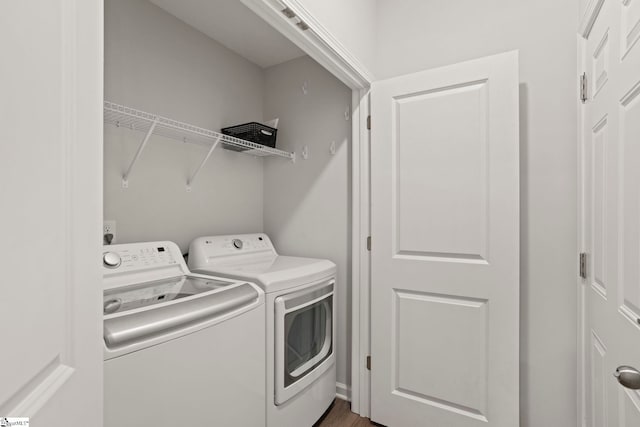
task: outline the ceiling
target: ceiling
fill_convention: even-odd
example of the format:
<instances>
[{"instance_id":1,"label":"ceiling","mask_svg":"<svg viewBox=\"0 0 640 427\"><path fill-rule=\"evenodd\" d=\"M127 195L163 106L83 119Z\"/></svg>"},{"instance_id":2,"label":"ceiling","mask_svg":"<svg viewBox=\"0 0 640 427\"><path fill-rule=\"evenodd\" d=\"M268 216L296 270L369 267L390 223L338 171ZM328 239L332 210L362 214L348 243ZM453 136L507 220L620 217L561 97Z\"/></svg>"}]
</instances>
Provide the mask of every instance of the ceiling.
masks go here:
<instances>
[{"instance_id":1,"label":"ceiling","mask_svg":"<svg viewBox=\"0 0 640 427\"><path fill-rule=\"evenodd\" d=\"M151 2L250 61L264 68L279 64L305 55L304 52L237 0L150 0Z\"/></svg>"}]
</instances>

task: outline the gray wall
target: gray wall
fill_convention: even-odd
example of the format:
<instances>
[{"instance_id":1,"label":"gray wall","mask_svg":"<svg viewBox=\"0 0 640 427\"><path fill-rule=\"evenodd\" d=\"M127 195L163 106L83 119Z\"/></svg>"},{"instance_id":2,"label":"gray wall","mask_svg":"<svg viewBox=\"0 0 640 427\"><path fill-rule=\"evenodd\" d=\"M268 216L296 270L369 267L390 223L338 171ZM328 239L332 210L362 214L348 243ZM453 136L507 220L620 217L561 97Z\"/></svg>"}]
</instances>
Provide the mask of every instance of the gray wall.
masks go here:
<instances>
[{"instance_id":1,"label":"gray wall","mask_svg":"<svg viewBox=\"0 0 640 427\"><path fill-rule=\"evenodd\" d=\"M576 203L577 196L576 167L576 55L576 31L577 1L540 0L536 1L461 0L456 2L411 0L396 1L378 0L377 65L374 72L381 79L515 49L520 49L521 226L521 426L576 426L576 297L575 292L576 262Z\"/></svg>"},{"instance_id":2,"label":"gray wall","mask_svg":"<svg viewBox=\"0 0 640 427\"><path fill-rule=\"evenodd\" d=\"M263 81L263 70L145 0L106 0L105 5L105 99L210 129L262 119ZM260 232L263 226L263 162L253 157L218 148L202 171L189 194L185 191L186 181L206 154L206 148L153 136L130 177L128 189L122 189L121 179L143 135L106 125L104 145L104 218L117 221L117 238L120 243L161 239L176 241L184 251L193 237L205 234Z\"/></svg>"},{"instance_id":3,"label":"gray wall","mask_svg":"<svg viewBox=\"0 0 640 427\"><path fill-rule=\"evenodd\" d=\"M271 159L265 162L264 197L264 219L265 231L273 240L280 253L330 259L338 265L336 289L337 381L343 384L350 384L350 303L350 175L350 155L351 121L344 118L344 110L350 110L351 90L307 56L266 69L265 78L264 114L266 119L280 117L278 144L280 148L298 153L296 163L287 162ZM309 146L309 158L305 161L300 154L304 145ZM332 140L336 142L336 154L329 153ZM308 90L306 96L301 89L306 81Z\"/></svg>"}]
</instances>

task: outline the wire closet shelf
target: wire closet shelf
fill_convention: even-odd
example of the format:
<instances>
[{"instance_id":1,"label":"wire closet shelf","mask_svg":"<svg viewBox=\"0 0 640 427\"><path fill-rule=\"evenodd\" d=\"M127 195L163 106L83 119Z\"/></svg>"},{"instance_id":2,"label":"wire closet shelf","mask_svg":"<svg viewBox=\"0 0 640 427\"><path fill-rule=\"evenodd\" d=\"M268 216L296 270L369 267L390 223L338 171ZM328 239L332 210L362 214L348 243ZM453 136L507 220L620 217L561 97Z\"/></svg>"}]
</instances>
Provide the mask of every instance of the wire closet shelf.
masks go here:
<instances>
[{"instance_id":1,"label":"wire closet shelf","mask_svg":"<svg viewBox=\"0 0 640 427\"><path fill-rule=\"evenodd\" d=\"M111 102L104 101L104 123L118 127L123 127L151 135L156 135L184 142L197 144L209 147L217 145L218 142L245 149L239 152L261 157L274 156L295 160L295 154L293 153L265 146L179 121L146 112Z\"/></svg>"}]
</instances>

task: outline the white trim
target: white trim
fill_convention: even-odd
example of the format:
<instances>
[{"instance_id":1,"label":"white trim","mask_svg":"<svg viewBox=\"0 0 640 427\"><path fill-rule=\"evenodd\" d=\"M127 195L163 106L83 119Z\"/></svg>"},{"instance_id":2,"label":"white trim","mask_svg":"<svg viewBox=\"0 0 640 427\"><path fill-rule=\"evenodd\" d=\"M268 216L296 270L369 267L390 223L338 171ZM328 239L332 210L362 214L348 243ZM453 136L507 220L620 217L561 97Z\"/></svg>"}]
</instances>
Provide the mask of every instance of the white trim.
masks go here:
<instances>
[{"instance_id":1,"label":"white trim","mask_svg":"<svg viewBox=\"0 0 640 427\"><path fill-rule=\"evenodd\" d=\"M372 73L368 70L322 25L296 0L241 0L245 5L305 52L335 76L352 89L361 89L369 87L373 79ZM295 25L299 20L286 18L281 11L285 6L289 8L310 27L307 31L303 31Z\"/></svg>"},{"instance_id":2,"label":"white trim","mask_svg":"<svg viewBox=\"0 0 640 427\"><path fill-rule=\"evenodd\" d=\"M71 181L70 222L73 226L71 241L72 279L73 301L83 301L79 308L74 306L72 322L75 359L69 361L78 372L84 372L81 383L76 386L85 394L84 402L74 402L75 405L82 404L83 425L102 425L103 402L102 305L102 277L101 266L96 262L102 255L103 177L103 123L104 53L104 0L76 1L76 69L74 75L74 127L75 141L72 148L69 176ZM89 284L94 284L95 289L86 290ZM80 348L84 354L81 359Z\"/></svg>"},{"instance_id":3,"label":"white trim","mask_svg":"<svg viewBox=\"0 0 640 427\"><path fill-rule=\"evenodd\" d=\"M582 38L586 39L589 35L598 16L602 7L604 0L590 0L588 4L585 9L585 11L580 20L578 28L578 33Z\"/></svg>"},{"instance_id":4,"label":"white trim","mask_svg":"<svg viewBox=\"0 0 640 427\"><path fill-rule=\"evenodd\" d=\"M576 367L577 371L576 384L577 406L577 426L586 427L586 408L585 369L586 365L585 358L584 326L585 322L585 280L576 273L577 321L577 360ZM584 212L583 208L584 198L584 187L583 182L584 166L583 139L584 107L580 99L580 91L578 83L576 89L577 126L577 158L578 166L577 170L578 196L576 211L578 228L577 233L577 247L579 252L585 252L584 231ZM586 39L579 33L577 39L577 76L581 75L584 69ZM576 267L578 262L576 257Z\"/></svg>"},{"instance_id":5,"label":"white trim","mask_svg":"<svg viewBox=\"0 0 640 427\"><path fill-rule=\"evenodd\" d=\"M336 382L336 397L343 400L347 401L351 401L350 395L351 393L350 387L349 387L345 384L338 382Z\"/></svg>"},{"instance_id":6,"label":"white trim","mask_svg":"<svg viewBox=\"0 0 640 427\"><path fill-rule=\"evenodd\" d=\"M576 367L577 371L576 384L577 406L577 426L586 427L587 423L586 388L586 344L585 340L586 310L586 294L585 290L586 280L582 279L576 270L577 326L577 354ZM578 200L576 213L578 226L577 235L577 244L578 252L585 252L584 232L586 225L584 221L584 154L583 150L584 144L584 112L585 105L580 100L580 94L578 89L576 93L577 117L577 156L578 166L577 170L578 188ZM604 0L590 0L580 20L577 38L577 68L576 78L583 73L586 68L586 42L597 19L602 9ZM578 258L576 253L576 267ZM580 85L576 84L576 89Z\"/></svg>"},{"instance_id":7,"label":"white trim","mask_svg":"<svg viewBox=\"0 0 640 427\"><path fill-rule=\"evenodd\" d=\"M360 270L360 249L357 244L361 239L360 227L355 225L360 223L360 219L362 206L359 202L361 197L361 180L357 178L361 176L360 163L361 145L353 144L351 154L352 180L351 184L352 210L352 229L351 280L351 311L351 333L352 337L351 348L351 387L352 391L351 398L351 410L356 413L360 413L360 379L358 374L360 369L361 352L358 337L362 334L359 319L360 285L361 281ZM361 108L360 101L361 97L360 90L353 89L352 94L352 141L359 140L361 123L360 115Z\"/></svg>"},{"instance_id":8,"label":"white trim","mask_svg":"<svg viewBox=\"0 0 640 427\"><path fill-rule=\"evenodd\" d=\"M370 286L370 254L366 246L366 240L370 233L369 131L367 127L367 118L369 114L369 94L367 90L353 90L353 141L360 141L357 151L355 145L352 154L352 254L352 328L351 393L352 411L365 417L370 416L370 373L366 368L366 359L370 352Z\"/></svg>"},{"instance_id":9,"label":"white trim","mask_svg":"<svg viewBox=\"0 0 640 427\"><path fill-rule=\"evenodd\" d=\"M104 63L104 0L79 1L75 0L76 8L75 24L76 28L76 69L73 76L74 90L73 111L75 140L72 146L70 169L70 222L73 226L71 237L71 257L73 301L82 301L81 308L74 307L71 323L74 335L73 343L75 356L69 363L79 372L84 372L81 383L76 386L85 394L84 402L73 402L82 405L83 425L102 425L103 399L102 306L103 302L101 266L96 262L102 255L103 177L103 113ZM95 289L86 290L88 284L94 284Z\"/></svg>"}]
</instances>

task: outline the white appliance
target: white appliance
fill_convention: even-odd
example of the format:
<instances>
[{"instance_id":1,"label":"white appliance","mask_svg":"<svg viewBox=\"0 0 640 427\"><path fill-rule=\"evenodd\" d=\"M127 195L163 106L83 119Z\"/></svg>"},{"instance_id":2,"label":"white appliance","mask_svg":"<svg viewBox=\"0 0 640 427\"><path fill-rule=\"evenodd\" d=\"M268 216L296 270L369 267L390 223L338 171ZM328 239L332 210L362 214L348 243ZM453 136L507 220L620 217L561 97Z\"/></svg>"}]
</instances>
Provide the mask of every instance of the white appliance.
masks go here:
<instances>
[{"instance_id":1,"label":"white appliance","mask_svg":"<svg viewBox=\"0 0 640 427\"><path fill-rule=\"evenodd\" d=\"M103 255L104 315L104 427L129 426L265 426L265 332L264 328L265 300L264 292L254 284L190 273L176 244L168 241L105 246Z\"/></svg>"},{"instance_id":2,"label":"white appliance","mask_svg":"<svg viewBox=\"0 0 640 427\"><path fill-rule=\"evenodd\" d=\"M190 244L188 264L193 271L253 282L262 287L266 293L267 357L267 427L298 427L311 426L325 411L334 399L336 394L334 335L335 331L334 294L336 266L328 260L285 256L278 255L269 238L264 234L248 234L235 236L214 236L197 238Z\"/></svg>"}]
</instances>

